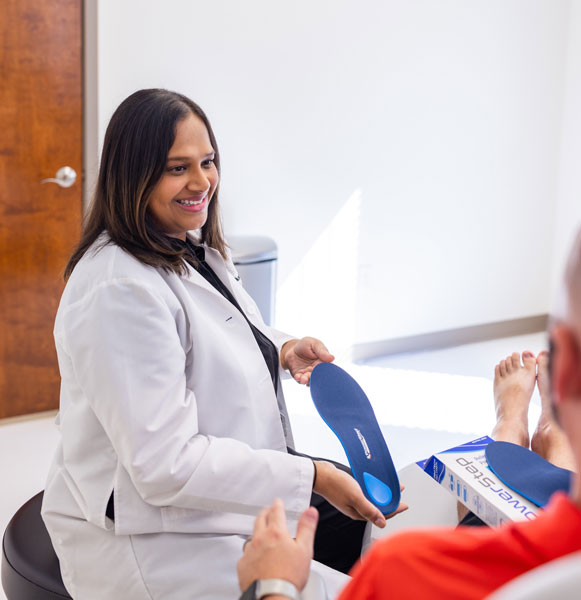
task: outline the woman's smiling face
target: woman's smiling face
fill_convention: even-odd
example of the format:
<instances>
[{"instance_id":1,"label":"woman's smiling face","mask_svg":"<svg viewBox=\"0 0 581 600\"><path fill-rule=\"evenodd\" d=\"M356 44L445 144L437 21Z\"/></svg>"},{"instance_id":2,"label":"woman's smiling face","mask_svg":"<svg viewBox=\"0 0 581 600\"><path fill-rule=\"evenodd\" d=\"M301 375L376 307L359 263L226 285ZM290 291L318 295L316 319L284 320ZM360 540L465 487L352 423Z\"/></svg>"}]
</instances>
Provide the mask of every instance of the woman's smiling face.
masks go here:
<instances>
[{"instance_id":1,"label":"woman's smiling face","mask_svg":"<svg viewBox=\"0 0 581 600\"><path fill-rule=\"evenodd\" d=\"M149 199L148 208L160 229L167 235L185 240L187 231L199 229L205 224L208 214L208 207L219 181L219 175L214 160L215 154L206 127L200 118L192 113L177 123L175 140L168 154L165 171L153 190Z\"/></svg>"}]
</instances>

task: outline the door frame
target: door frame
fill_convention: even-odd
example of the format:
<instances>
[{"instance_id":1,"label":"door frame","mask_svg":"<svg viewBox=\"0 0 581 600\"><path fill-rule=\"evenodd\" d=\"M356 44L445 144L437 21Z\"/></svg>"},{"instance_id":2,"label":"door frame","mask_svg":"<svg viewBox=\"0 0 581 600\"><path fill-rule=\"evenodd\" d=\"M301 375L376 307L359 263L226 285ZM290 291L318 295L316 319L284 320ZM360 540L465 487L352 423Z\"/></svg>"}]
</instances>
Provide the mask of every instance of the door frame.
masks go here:
<instances>
[{"instance_id":1,"label":"door frame","mask_svg":"<svg viewBox=\"0 0 581 600\"><path fill-rule=\"evenodd\" d=\"M99 35L99 0L82 0L83 54L83 153L83 186L82 193L84 214L91 199L97 179L99 162L99 92L98 63Z\"/></svg>"}]
</instances>

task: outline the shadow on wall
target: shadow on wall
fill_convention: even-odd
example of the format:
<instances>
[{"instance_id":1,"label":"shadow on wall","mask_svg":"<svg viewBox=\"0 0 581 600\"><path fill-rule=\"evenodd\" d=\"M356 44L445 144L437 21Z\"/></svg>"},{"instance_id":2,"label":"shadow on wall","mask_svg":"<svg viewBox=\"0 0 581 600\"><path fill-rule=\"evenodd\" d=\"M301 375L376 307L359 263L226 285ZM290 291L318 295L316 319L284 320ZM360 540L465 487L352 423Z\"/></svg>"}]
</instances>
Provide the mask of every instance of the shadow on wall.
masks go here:
<instances>
[{"instance_id":1,"label":"shadow on wall","mask_svg":"<svg viewBox=\"0 0 581 600\"><path fill-rule=\"evenodd\" d=\"M358 273L361 190L356 189L326 227L289 276L280 284L277 294L277 327L295 336L311 335L322 340L339 361L349 361L355 339Z\"/></svg>"}]
</instances>

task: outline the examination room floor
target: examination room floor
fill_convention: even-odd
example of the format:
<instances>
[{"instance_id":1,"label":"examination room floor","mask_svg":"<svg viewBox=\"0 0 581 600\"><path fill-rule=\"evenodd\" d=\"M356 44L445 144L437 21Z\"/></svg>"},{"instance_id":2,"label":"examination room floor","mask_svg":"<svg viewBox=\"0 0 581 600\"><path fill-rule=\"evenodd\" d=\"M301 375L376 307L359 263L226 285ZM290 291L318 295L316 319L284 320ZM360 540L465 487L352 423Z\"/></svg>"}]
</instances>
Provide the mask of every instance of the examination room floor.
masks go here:
<instances>
[{"instance_id":1,"label":"examination room floor","mask_svg":"<svg viewBox=\"0 0 581 600\"><path fill-rule=\"evenodd\" d=\"M547 347L546 333L500 339L428 352L404 354L372 359L363 364L340 364L355 377L370 399L396 465L398 469L438 451L489 433L494 423L492 384L494 364L514 351L532 350L535 354ZM54 421L54 412L37 417L0 421L0 473L3 481L0 497L0 532L4 530L14 512L29 498L42 489L58 437ZM283 383L298 451L346 462L341 445L317 414L311 401L308 389L289 380ZM531 430L535 426L540 410L539 398L535 391L529 415ZM6 599L0 588L0 600Z\"/></svg>"}]
</instances>

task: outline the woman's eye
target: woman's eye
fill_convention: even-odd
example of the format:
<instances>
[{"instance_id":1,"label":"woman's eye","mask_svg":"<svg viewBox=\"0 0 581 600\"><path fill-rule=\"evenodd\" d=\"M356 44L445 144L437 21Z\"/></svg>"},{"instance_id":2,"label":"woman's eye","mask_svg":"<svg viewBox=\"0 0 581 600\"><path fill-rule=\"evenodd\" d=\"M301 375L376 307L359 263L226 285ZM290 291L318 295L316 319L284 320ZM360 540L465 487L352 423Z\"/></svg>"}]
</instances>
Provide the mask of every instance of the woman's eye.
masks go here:
<instances>
[{"instance_id":1,"label":"woman's eye","mask_svg":"<svg viewBox=\"0 0 581 600\"><path fill-rule=\"evenodd\" d=\"M202 165L204 168L208 168L212 166L214 163L214 159L206 159L202 164Z\"/></svg>"},{"instance_id":2,"label":"woman's eye","mask_svg":"<svg viewBox=\"0 0 581 600\"><path fill-rule=\"evenodd\" d=\"M186 167L184 166L174 166L176 167L171 167L168 169L170 173L175 174L179 174L183 173L186 169Z\"/></svg>"}]
</instances>

